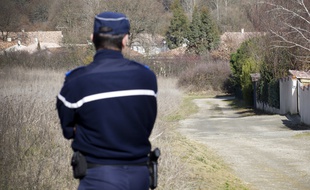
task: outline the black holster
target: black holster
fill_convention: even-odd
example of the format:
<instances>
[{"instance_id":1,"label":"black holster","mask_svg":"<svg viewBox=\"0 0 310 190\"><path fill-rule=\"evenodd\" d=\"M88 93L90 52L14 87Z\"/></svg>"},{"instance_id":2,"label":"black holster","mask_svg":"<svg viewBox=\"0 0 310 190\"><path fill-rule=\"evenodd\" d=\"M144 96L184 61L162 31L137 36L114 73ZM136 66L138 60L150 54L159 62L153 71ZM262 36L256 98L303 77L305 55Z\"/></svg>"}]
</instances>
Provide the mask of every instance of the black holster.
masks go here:
<instances>
[{"instance_id":1,"label":"black holster","mask_svg":"<svg viewBox=\"0 0 310 190\"><path fill-rule=\"evenodd\" d=\"M149 156L148 165L147 163L149 170L150 176L150 186L149 186L151 189L155 189L157 187L158 179L158 163L157 161L160 155L160 150L157 148L154 149L154 150L150 152Z\"/></svg>"},{"instance_id":2,"label":"black holster","mask_svg":"<svg viewBox=\"0 0 310 190\"><path fill-rule=\"evenodd\" d=\"M81 179L86 175L87 167L87 162L85 156L83 155L78 151L74 152L71 160L71 164L73 171L73 177L76 179Z\"/></svg>"}]
</instances>

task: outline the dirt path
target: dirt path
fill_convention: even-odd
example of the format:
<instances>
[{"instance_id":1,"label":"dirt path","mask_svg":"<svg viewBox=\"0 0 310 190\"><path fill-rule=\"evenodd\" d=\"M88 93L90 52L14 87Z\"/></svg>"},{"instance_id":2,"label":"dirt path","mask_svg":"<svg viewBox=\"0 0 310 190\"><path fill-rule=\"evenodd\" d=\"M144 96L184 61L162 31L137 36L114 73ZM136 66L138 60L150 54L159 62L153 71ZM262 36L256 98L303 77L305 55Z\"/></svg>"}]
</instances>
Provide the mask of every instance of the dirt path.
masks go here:
<instances>
[{"instance_id":1,"label":"dirt path","mask_svg":"<svg viewBox=\"0 0 310 190\"><path fill-rule=\"evenodd\" d=\"M294 120L291 120L284 116L276 115L260 115L244 117L244 114L239 113L228 105L227 98L221 98L199 99L193 101L198 105L200 109L198 113L185 120L181 121L180 130L187 136L205 144L212 149L228 163L240 179L247 183L255 189L262 190L310 190L310 139L309 135L303 135L310 130L302 130L302 128L294 127Z\"/></svg>"}]
</instances>

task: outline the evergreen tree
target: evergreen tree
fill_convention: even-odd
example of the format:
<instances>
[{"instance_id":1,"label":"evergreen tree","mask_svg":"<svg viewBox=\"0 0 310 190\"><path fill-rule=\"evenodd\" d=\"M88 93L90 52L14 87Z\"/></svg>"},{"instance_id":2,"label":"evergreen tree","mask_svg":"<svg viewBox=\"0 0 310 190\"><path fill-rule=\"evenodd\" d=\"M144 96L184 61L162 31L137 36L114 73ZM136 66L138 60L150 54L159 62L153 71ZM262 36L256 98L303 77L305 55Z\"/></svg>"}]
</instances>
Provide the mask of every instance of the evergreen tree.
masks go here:
<instances>
[{"instance_id":1,"label":"evergreen tree","mask_svg":"<svg viewBox=\"0 0 310 190\"><path fill-rule=\"evenodd\" d=\"M173 12L173 17L170 23L170 25L166 34L166 38L167 42L169 48L172 49L179 47L184 43L189 29L189 23L184 11L180 3L180 0L175 0L171 7Z\"/></svg>"},{"instance_id":2,"label":"evergreen tree","mask_svg":"<svg viewBox=\"0 0 310 190\"><path fill-rule=\"evenodd\" d=\"M192 21L189 28L190 28L190 30L188 34L187 39L189 40L188 49L190 51L198 54L201 50L201 37L202 33L201 29L202 25L200 12L199 12L197 7L195 7L192 17Z\"/></svg>"},{"instance_id":3,"label":"evergreen tree","mask_svg":"<svg viewBox=\"0 0 310 190\"><path fill-rule=\"evenodd\" d=\"M214 49L219 45L220 39L220 34L218 28L218 27L212 19L210 15L209 14L208 9L205 7L203 7L201 11L201 17L202 27L202 31L206 31L202 34L204 34L207 40L206 46L208 50L210 50Z\"/></svg>"},{"instance_id":4,"label":"evergreen tree","mask_svg":"<svg viewBox=\"0 0 310 190\"><path fill-rule=\"evenodd\" d=\"M210 16L207 8L203 6L200 10L196 7L193 12L191 25L190 26L190 32L189 32L187 37L189 41L188 51L193 52L197 54L200 54L205 52L214 49L218 46L220 39L220 35L217 27L214 23Z\"/></svg>"},{"instance_id":5,"label":"evergreen tree","mask_svg":"<svg viewBox=\"0 0 310 190\"><path fill-rule=\"evenodd\" d=\"M233 80L233 84L237 93L240 89L242 93L243 94L236 94L236 97L244 100L248 105L252 105L253 101L253 88L251 79L250 74L260 72L262 61L260 57L255 54L260 51L258 45L257 47L258 39L254 38L247 41L243 42L237 52L232 54L231 57L230 63L232 72Z\"/></svg>"}]
</instances>

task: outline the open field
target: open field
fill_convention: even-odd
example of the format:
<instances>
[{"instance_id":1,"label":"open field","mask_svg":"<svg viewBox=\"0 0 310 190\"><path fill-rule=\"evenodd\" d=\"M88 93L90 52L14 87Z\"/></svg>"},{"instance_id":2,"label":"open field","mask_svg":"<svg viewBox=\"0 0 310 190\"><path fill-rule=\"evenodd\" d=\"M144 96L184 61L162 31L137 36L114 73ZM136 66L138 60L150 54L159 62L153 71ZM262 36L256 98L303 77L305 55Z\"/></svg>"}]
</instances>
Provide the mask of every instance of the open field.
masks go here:
<instances>
[{"instance_id":1,"label":"open field","mask_svg":"<svg viewBox=\"0 0 310 190\"><path fill-rule=\"evenodd\" d=\"M55 107L56 96L62 85L65 71L20 68L16 67L5 67L0 70L0 104L1 108L0 117L0 189L76 189L78 182L73 179L70 164L71 152L70 141L65 140L62 136ZM158 118L151 139L153 146L160 147L162 154L160 159L159 190L180 189L184 190L209 189L247 189L242 182L232 175L231 171L222 160L204 146L188 139L177 132L178 121L195 112L195 108L184 94L176 88L176 79L159 78L159 88L158 103L159 109Z\"/></svg>"}]
</instances>

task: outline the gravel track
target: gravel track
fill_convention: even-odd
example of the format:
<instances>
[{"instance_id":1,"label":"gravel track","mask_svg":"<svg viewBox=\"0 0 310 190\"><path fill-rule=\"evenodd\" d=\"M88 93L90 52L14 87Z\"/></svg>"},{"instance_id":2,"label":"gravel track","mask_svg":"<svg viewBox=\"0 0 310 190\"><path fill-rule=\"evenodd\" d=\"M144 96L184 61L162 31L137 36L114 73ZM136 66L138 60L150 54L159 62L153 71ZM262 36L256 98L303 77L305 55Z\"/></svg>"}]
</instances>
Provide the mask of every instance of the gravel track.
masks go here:
<instances>
[{"instance_id":1,"label":"gravel track","mask_svg":"<svg viewBox=\"0 0 310 190\"><path fill-rule=\"evenodd\" d=\"M217 98L199 99L193 101L199 106L199 112L180 122L180 131L190 138L203 143L208 147L216 152L233 170L238 177L254 189L263 190L310 190L310 139L309 135L302 135L309 132L309 127L298 125L298 120L279 115L263 115L245 116L245 112L239 112L233 109L228 104L228 100L232 97Z\"/></svg>"}]
</instances>

